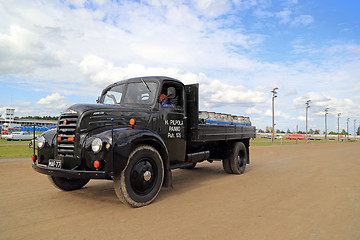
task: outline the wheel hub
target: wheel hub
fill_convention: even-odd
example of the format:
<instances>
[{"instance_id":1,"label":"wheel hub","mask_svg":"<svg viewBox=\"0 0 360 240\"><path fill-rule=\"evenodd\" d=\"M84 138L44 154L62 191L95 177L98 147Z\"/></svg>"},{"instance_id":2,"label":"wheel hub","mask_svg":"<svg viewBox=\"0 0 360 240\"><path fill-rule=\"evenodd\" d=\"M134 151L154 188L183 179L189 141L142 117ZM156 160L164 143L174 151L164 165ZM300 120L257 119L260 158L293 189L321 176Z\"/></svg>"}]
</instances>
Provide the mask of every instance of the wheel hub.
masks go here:
<instances>
[{"instance_id":1,"label":"wheel hub","mask_svg":"<svg viewBox=\"0 0 360 240\"><path fill-rule=\"evenodd\" d=\"M151 191L154 186L157 172L155 171L154 171L151 159L143 159L136 163L132 169L130 179L131 185L133 189L137 194L144 195Z\"/></svg>"},{"instance_id":2,"label":"wheel hub","mask_svg":"<svg viewBox=\"0 0 360 240\"><path fill-rule=\"evenodd\" d=\"M143 175L144 180L148 182L149 181L151 180L152 174L150 171L145 171L145 173Z\"/></svg>"}]
</instances>

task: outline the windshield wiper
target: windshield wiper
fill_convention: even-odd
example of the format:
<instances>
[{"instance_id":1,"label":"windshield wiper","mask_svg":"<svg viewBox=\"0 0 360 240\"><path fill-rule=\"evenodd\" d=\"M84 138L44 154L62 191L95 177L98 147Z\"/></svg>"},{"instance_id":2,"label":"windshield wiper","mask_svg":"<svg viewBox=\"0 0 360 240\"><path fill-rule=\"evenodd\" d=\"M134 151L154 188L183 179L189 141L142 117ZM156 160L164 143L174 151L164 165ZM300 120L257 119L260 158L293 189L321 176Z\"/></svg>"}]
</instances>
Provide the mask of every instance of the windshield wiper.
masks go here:
<instances>
[{"instance_id":1,"label":"windshield wiper","mask_svg":"<svg viewBox=\"0 0 360 240\"><path fill-rule=\"evenodd\" d=\"M151 91L149 87L145 81L141 78L141 80L147 88L149 91L150 93Z\"/></svg>"}]
</instances>

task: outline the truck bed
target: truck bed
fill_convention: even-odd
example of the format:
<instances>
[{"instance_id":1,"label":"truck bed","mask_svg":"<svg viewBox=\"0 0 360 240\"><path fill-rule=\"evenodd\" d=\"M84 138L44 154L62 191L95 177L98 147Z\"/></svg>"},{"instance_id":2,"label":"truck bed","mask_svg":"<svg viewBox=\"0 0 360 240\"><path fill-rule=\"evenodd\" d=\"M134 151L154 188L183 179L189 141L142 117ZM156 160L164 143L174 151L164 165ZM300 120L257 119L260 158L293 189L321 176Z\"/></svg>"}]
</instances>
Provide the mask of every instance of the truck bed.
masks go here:
<instances>
[{"instance_id":1,"label":"truck bed","mask_svg":"<svg viewBox=\"0 0 360 240\"><path fill-rule=\"evenodd\" d=\"M232 140L250 138L254 138L256 135L256 131L255 127L251 126L236 125L222 124L212 125L214 124L199 124L198 127L198 140L201 141L211 141L228 140Z\"/></svg>"},{"instance_id":2,"label":"truck bed","mask_svg":"<svg viewBox=\"0 0 360 240\"><path fill-rule=\"evenodd\" d=\"M236 116L228 114L203 111L199 111L198 92L199 84L192 84L190 85L186 85L187 100L187 108L188 126L187 124L188 134L187 138L189 142L216 141L221 141L247 139L256 137L256 127L251 126L250 117Z\"/></svg>"}]
</instances>

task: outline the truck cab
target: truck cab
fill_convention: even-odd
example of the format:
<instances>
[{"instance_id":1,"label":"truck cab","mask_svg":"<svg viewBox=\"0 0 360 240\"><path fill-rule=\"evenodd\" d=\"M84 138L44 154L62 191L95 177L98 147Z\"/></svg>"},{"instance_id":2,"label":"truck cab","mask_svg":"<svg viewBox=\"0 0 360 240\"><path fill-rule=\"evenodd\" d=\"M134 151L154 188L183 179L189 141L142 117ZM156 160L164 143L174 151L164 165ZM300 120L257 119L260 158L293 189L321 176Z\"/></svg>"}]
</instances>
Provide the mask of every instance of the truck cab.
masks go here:
<instances>
[{"instance_id":1,"label":"truck cab","mask_svg":"<svg viewBox=\"0 0 360 240\"><path fill-rule=\"evenodd\" d=\"M161 186L172 187L171 169L195 167L196 163L202 161L222 158L225 171L231 173L242 173L249 160L248 156L249 138L255 136L255 127L249 127L244 130L244 126L240 124L208 126L199 119L198 102L198 84L185 86L181 81L167 77L142 77L120 81L110 85L103 90L96 104L76 104L67 109L60 115L57 128L46 132L38 139L38 153L33 155L33 168L38 172L49 175L57 187L67 191L79 189L85 185L90 179L106 179L113 180L115 192L121 201L133 207L138 207L146 205L152 202L160 191ZM232 153L236 147L237 154L230 162Z\"/></svg>"}]
</instances>

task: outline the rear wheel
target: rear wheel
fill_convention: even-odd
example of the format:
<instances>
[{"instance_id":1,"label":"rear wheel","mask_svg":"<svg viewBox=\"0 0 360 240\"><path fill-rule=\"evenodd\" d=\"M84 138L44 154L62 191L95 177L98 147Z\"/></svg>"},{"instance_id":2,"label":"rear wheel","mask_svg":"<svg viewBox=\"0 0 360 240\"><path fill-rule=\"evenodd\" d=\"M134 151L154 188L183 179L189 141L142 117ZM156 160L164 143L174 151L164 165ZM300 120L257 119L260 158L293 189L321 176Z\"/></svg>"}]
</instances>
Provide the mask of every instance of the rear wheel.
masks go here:
<instances>
[{"instance_id":1,"label":"rear wheel","mask_svg":"<svg viewBox=\"0 0 360 240\"><path fill-rule=\"evenodd\" d=\"M162 158L156 149L150 146L139 146L130 154L127 165L121 173L114 176L114 188L117 196L122 202L133 207L141 207L150 204L156 197L160 191L164 177L164 170Z\"/></svg>"},{"instance_id":2,"label":"rear wheel","mask_svg":"<svg viewBox=\"0 0 360 240\"><path fill-rule=\"evenodd\" d=\"M71 191L80 189L87 184L90 180L91 179L73 179L58 177L49 176L50 181L57 187L62 190L67 191Z\"/></svg>"},{"instance_id":3,"label":"rear wheel","mask_svg":"<svg viewBox=\"0 0 360 240\"><path fill-rule=\"evenodd\" d=\"M247 151L245 146L244 143L240 142L237 142L234 144L234 148L232 153L229 157L229 161L232 172L232 173L237 174L243 174L245 171L247 160Z\"/></svg>"},{"instance_id":4,"label":"rear wheel","mask_svg":"<svg viewBox=\"0 0 360 240\"><path fill-rule=\"evenodd\" d=\"M227 173L231 174L233 173L231 169L230 163L230 159L228 157L227 159L223 159L222 162L224 171Z\"/></svg>"}]
</instances>

